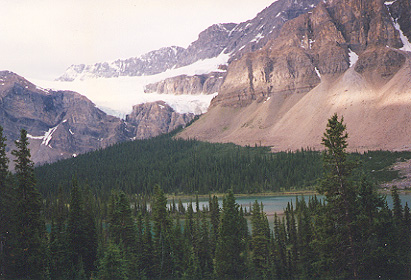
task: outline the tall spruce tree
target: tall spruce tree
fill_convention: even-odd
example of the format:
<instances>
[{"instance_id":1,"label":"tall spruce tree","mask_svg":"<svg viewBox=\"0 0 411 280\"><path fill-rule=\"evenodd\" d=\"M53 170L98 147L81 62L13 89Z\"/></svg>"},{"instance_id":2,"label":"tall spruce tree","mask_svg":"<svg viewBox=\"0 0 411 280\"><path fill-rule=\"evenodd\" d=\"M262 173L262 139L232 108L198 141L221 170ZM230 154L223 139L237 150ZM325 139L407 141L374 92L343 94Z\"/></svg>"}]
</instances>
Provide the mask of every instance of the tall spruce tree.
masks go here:
<instances>
[{"instance_id":1,"label":"tall spruce tree","mask_svg":"<svg viewBox=\"0 0 411 280\"><path fill-rule=\"evenodd\" d=\"M259 279L263 279L268 277L269 267L270 267L269 258L269 250L270 232L267 218L262 208L259 203L255 201L252 208L251 213L252 237L251 235L252 256L252 260L253 266L255 273L255 277Z\"/></svg>"},{"instance_id":2,"label":"tall spruce tree","mask_svg":"<svg viewBox=\"0 0 411 280\"><path fill-rule=\"evenodd\" d=\"M86 207L85 198L82 191L78 185L77 181L74 177L72 184L70 208L67 225L67 232L68 252L72 267L75 273L78 267L83 267L87 277L91 276L92 272L96 270L95 263L97 259L97 237L96 226L94 222L93 213L89 206ZM92 201L87 200L88 206Z\"/></svg>"},{"instance_id":3,"label":"tall spruce tree","mask_svg":"<svg viewBox=\"0 0 411 280\"><path fill-rule=\"evenodd\" d=\"M245 276L245 261L243 257L244 247L244 240L242 240L242 223L238 204L236 202L233 192L230 190L223 200L223 205L219 230L219 234L215 254L215 270L217 279L243 279Z\"/></svg>"},{"instance_id":4,"label":"tall spruce tree","mask_svg":"<svg viewBox=\"0 0 411 280\"><path fill-rule=\"evenodd\" d=\"M45 222L42 216L42 203L40 193L37 191L33 168L34 164L31 160L31 155L26 130L22 129L20 135L20 139L15 141L16 149L12 151L12 155L15 156L15 169L17 181L16 194L16 206L14 216L14 221L15 229L11 238L13 241L13 247L11 255L13 256L12 264L13 270L10 274L17 279L43 279L45 276L46 266L45 262L46 258L45 254L46 250L45 241Z\"/></svg>"},{"instance_id":5,"label":"tall spruce tree","mask_svg":"<svg viewBox=\"0 0 411 280\"><path fill-rule=\"evenodd\" d=\"M343 122L343 117L340 121L335 113L329 120L322 141L322 143L326 149L323 153L324 172L324 177L318 191L326 196L328 214L326 224L329 236L325 240L327 244L323 245L333 249L327 257L333 259L329 263L334 264L331 270L334 277L349 277L353 279L358 279L358 256L355 242L356 238L356 228L353 226L356 206L356 194L354 186L349 179L355 165L347 159L347 151L346 153L348 135L346 131L346 126Z\"/></svg>"},{"instance_id":6,"label":"tall spruce tree","mask_svg":"<svg viewBox=\"0 0 411 280\"><path fill-rule=\"evenodd\" d=\"M174 261L171 250L172 237L171 222L169 219L167 209L167 200L165 194L159 186L156 186L154 192L154 198L152 211L153 231L153 240L155 261L154 263L155 267L154 272L157 278L161 279L172 278L175 272L174 265Z\"/></svg>"},{"instance_id":7,"label":"tall spruce tree","mask_svg":"<svg viewBox=\"0 0 411 280\"><path fill-rule=\"evenodd\" d=\"M104 257L100 261L98 276L98 279L105 280L114 280L112 279L121 280L125 280L129 279L127 275L127 267L125 258L123 253L118 245L110 241L104 253Z\"/></svg>"},{"instance_id":8,"label":"tall spruce tree","mask_svg":"<svg viewBox=\"0 0 411 280\"><path fill-rule=\"evenodd\" d=\"M111 197L111 203L109 209L109 215L108 217L110 237L117 245L122 246L125 256L128 261L129 270L128 275L131 277L137 277L141 267L139 264L137 246L137 233L130 206L130 202L123 191L113 191Z\"/></svg>"}]
</instances>

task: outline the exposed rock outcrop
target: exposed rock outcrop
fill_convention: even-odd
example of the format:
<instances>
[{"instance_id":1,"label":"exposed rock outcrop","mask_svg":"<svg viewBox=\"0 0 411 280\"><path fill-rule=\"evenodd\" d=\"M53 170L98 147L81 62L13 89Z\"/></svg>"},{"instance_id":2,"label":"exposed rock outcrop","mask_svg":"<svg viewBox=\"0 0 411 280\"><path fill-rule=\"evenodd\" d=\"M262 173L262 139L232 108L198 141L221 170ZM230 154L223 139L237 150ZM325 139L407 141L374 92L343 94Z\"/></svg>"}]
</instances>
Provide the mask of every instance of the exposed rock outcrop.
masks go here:
<instances>
[{"instance_id":1,"label":"exposed rock outcrop","mask_svg":"<svg viewBox=\"0 0 411 280\"><path fill-rule=\"evenodd\" d=\"M212 94L218 92L218 91L224 80L225 73L221 72L213 72L209 74L191 76L183 75L166 79L162 81L156 83L150 84L145 86L145 93L151 93L155 92L163 94L173 94L177 95L186 94Z\"/></svg>"},{"instance_id":2,"label":"exposed rock outcrop","mask_svg":"<svg viewBox=\"0 0 411 280\"><path fill-rule=\"evenodd\" d=\"M133 110L131 114L127 115L126 121L129 125L130 132L138 139L144 139L156 136L160 134L171 132L179 127L183 127L194 118L194 114L181 114L177 113L168 105L162 101L158 101L156 102L146 103L133 106Z\"/></svg>"}]
</instances>

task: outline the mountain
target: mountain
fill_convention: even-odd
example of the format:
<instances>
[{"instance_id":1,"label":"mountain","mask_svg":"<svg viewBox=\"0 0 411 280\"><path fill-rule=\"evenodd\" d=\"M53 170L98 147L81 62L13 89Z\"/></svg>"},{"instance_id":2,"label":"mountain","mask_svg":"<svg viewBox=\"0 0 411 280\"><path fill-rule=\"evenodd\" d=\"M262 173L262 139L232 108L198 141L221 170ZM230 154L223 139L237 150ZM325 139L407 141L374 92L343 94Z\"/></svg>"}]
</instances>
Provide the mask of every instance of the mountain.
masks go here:
<instances>
[{"instance_id":1,"label":"mountain","mask_svg":"<svg viewBox=\"0 0 411 280\"><path fill-rule=\"evenodd\" d=\"M411 6L409 0L384 1L378 0L360 0L298 1L278 0L268 7L251 20L238 24L215 24L199 34L199 38L186 49L176 47L164 48L139 58L86 66L73 66L62 80L88 80L92 77L117 77L120 84L112 83L114 79L94 79L98 82L110 80L110 85L119 99L124 90L119 85L126 82L135 87L135 78L119 76L146 75L172 68L155 76L145 76L145 92L166 94L175 96L219 93L212 100L208 112L180 133L179 137L218 142L232 142L243 145L270 145L274 151L299 149L305 147L321 148L321 137L328 119L334 112L344 116L350 137L349 143L352 150L384 149L393 150L411 150L411 79L411 49L410 38ZM32 140L35 162L50 161L132 139L149 137L169 131L192 120L194 114L179 114L163 101L136 105L124 120L108 115L100 110L88 99L72 91L45 90L10 72L1 72L0 89L0 124L4 126L9 141L16 139L20 128L27 128ZM98 93L108 87L94 87ZM196 71L201 64L201 74ZM135 96L135 91L125 96Z\"/></svg>"},{"instance_id":2,"label":"mountain","mask_svg":"<svg viewBox=\"0 0 411 280\"><path fill-rule=\"evenodd\" d=\"M167 47L147 53L137 58L131 58L123 60L119 59L113 62L107 62L97 63L93 65L87 65L83 64L70 66L63 75L55 79L58 81L73 81L77 79L84 80L84 79L101 77L106 78L125 76L133 76L152 75L160 73L172 68L177 64L179 58L184 51L184 48L173 46L171 47Z\"/></svg>"},{"instance_id":3,"label":"mountain","mask_svg":"<svg viewBox=\"0 0 411 280\"><path fill-rule=\"evenodd\" d=\"M111 77L153 75L163 72L169 69L178 68L192 64L198 61L217 57L223 54L229 54L230 59L235 59L240 57L244 54L262 48L268 40L277 36L284 22L294 18L306 12L314 7L320 0L278 0L258 14L255 18L238 24L232 23L215 24L200 33L198 39L190 44L186 49L174 46L162 48L158 50L152 51L137 58L131 58L123 60L117 60L113 62L105 62L88 65L83 64L70 66L63 75L56 79L60 81L73 81L77 79L83 80L90 78L102 77L107 78Z\"/></svg>"},{"instance_id":4,"label":"mountain","mask_svg":"<svg viewBox=\"0 0 411 280\"><path fill-rule=\"evenodd\" d=\"M67 91L58 91L43 89L34 85L22 77L8 71L0 71L0 124L4 129L4 133L7 138L8 152L15 147L13 141L18 139L20 130L27 129L33 161L37 163L50 162L69 157L131 139L141 139L168 132L191 121L195 117L191 114L178 114L170 107L162 102L134 106L132 113L124 120L108 115L99 109L87 98L75 92Z\"/></svg>"},{"instance_id":5,"label":"mountain","mask_svg":"<svg viewBox=\"0 0 411 280\"><path fill-rule=\"evenodd\" d=\"M321 148L321 138L328 118L335 112L343 116L348 128L350 148L354 150L383 149L396 150L411 149L411 79L411 57L410 30L411 12L409 0L399 0L391 2L385 2L377 0L333 0L319 3L313 10L285 23L277 37L269 41L262 49L247 54L229 64L227 74L217 97L213 99L209 111L195 123L180 134L180 137L198 139L216 142L232 142L240 144L258 144L272 146L274 150L293 150L308 147Z\"/></svg>"}]
</instances>

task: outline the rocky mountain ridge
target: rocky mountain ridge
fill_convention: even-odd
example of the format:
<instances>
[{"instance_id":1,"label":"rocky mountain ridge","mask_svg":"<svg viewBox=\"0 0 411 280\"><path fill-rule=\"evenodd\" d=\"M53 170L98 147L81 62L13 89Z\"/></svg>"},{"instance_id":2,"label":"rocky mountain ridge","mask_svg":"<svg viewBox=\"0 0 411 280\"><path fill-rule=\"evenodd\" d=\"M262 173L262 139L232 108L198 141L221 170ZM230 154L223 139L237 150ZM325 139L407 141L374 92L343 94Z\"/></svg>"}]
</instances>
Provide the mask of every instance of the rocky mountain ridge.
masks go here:
<instances>
[{"instance_id":1,"label":"rocky mountain ridge","mask_svg":"<svg viewBox=\"0 0 411 280\"><path fill-rule=\"evenodd\" d=\"M250 53L231 63L228 67L227 75L217 97L213 100L209 111L194 124L181 133L181 137L195 137L202 140L243 144L259 144L272 146L274 150L299 149L306 146L320 148L322 132L329 117L336 112L345 117L351 138L351 146L353 150L378 149L410 149L411 138L409 134L411 130L409 123L411 102L410 61L410 46L407 27L411 18L410 4L408 0L400 0L389 2L374 0L333 0L321 3L311 11L285 23L278 37L270 41L260 50Z\"/></svg>"},{"instance_id":2,"label":"rocky mountain ridge","mask_svg":"<svg viewBox=\"0 0 411 280\"><path fill-rule=\"evenodd\" d=\"M162 102L134 106L131 114L124 120L106 114L99 109L87 98L75 92L67 91L57 91L39 88L22 77L8 71L0 71L0 124L4 129L4 133L7 138L8 152L14 147L14 140L19 139L19 131L25 128L28 132L33 161L37 163L52 162L60 159L74 156L88 151L106 147L119 142L135 139L141 139L155 136L161 133L167 133L178 127L183 126L194 118L192 114L178 114L170 107Z\"/></svg>"},{"instance_id":3,"label":"rocky mountain ridge","mask_svg":"<svg viewBox=\"0 0 411 280\"><path fill-rule=\"evenodd\" d=\"M140 57L136 57L123 60L119 59L113 62L103 62L92 65L87 65L83 64L70 66L63 75L55 79L58 81L66 81L70 82L78 79L82 80L90 78L110 78L124 76L133 76L152 75L160 73L172 68L177 64L179 58L185 49L181 47L173 46L171 47L165 47L158 50L152 51L145 54Z\"/></svg>"},{"instance_id":4,"label":"rocky mountain ridge","mask_svg":"<svg viewBox=\"0 0 411 280\"><path fill-rule=\"evenodd\" d=\"M131 58L124 60L117 60L111 63L107 62L97 63L93 65L73 65L68 68L64 74L56 79L60 81L72 81L76 79L82 79L102 77L106 78L124 76L136 76L157 74L169 69L183 67L194 63L201 60L217 57L222 54L230 54L231 60L239 58L246 53L262 48L269 40L277 36L284 22L294 18L306 12L314 7L320 0L278 0L262 11L253 19L238 24L234 23L229 23L215 24L200 33L198 39L190 44L186 49L179 47L166 47L158 50L152 51L138 58Z\"/></svg>"}]
</instances>

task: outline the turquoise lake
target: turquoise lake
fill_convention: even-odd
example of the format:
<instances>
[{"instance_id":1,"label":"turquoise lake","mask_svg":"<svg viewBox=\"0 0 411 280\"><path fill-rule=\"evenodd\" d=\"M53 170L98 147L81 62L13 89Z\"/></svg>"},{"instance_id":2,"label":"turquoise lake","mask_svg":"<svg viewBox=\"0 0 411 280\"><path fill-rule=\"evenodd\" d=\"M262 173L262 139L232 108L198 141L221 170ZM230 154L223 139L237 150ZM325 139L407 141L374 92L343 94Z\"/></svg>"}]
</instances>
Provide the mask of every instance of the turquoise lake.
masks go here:
<instances>
[{"instance_id":1,"label":"turquoise lake","mask_svg":"<svg viewBox=\"0 0 411 280\"><path fill-rule=\"evenodd\" d=\"M273 225L274 213L281 215L286 207L288 202L292 202L295 206L296 195L280 195L278 196L246 196L236 197L236 202L249 212L251 208L253 203L257 200L258 202L263 204L264 211L267 215L270 226ZM410 207L411 205L411 194L399 194L403 207L407 202ZM200 209L208 207L208 199L199 199L199 205ZM392 207L392 200L391 195L387 194L386 197L389 206ZM311 195L307 195L303 197L307 201ZM193 198L193 208L195 212L195 198ZM318 199L323 199L325 196L317 195ZM222 198L219 198L220 207L222 207ZM183 202L184 207L186 208L189 202ZM298 196L298 200L302 198L302 196Z\"/></svg>"}]
</instances>

